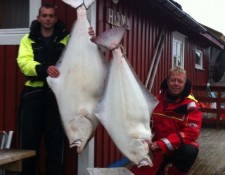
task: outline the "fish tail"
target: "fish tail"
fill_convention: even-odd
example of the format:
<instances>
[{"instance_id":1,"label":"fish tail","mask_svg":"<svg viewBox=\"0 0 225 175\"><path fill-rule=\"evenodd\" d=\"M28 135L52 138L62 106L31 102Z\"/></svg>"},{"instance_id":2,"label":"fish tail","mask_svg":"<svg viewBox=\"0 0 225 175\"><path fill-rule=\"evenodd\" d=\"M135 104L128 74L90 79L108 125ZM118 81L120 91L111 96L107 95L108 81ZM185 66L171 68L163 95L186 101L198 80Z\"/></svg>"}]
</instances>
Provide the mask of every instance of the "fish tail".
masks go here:
<instances>
[{"instance_id":1,"label":"fish tail","mask_svg":"<svg viewBox=\"0 0 225 175\"><path fill-rule=\"evenodd\" d=\"M86 8L87 9L96 1L94 0L62 0L62 1L71 6L75 8L77 8L81 6L82 5L84 5Z\"/></svg>"},{"instance_id":2,"label":"fish tail","mask_svg":"<svg viewBox=\"0 0 225 175\"><path fill-rule=\"evenodd\" d=\"M104 47L110 50L112 50L116 48L117 48L121 41L123 37L126 30L126 26L124 23L124 25L107 30L99 35L99 36L92 38L91 41L96 44L102 47Z\"/></svg>"}]
</instances>

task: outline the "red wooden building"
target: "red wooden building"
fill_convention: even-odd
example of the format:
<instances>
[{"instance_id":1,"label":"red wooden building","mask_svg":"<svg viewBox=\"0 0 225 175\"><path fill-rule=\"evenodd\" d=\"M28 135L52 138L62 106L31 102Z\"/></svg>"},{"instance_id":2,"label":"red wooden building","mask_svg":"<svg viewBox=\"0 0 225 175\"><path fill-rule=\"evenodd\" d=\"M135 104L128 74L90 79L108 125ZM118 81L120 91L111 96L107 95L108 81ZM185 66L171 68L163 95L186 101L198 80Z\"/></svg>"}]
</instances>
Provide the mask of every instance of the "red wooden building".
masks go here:
<instances>
[{"instance_id":1,"label":"red wooden building","mask_svg":"<svg viewBox=\"0 0 225 175\"><path fill-rule=\"evenodd\" d=\"M172 0L120 0L116 3L115 0L97 0L88 11L88 17L97 34L115 26L121 25L125 20L129 25L122 42L127 51L127 56L134 70L142 82L148 85L154 95L158 93L161 81L165 78L169 69L177 65L187 69L188 77L194 85L205 84L210 81L210 64L218 55L220 51L224 49L224 42L200 24L188 14L183 11L180 5ZM19 148L18 121L18 114L20 95L25 79L18 69L16 61L19 42L22 36L29 31L28 29L30 22L36 17L40 3L55 3L58 8L58 16L66 25L69 31L70 31L76 18L76 10L66 4L60 0L30 0L10 1L4 0L0 2L0 101L0 130L15 130L12 145L13 148ZM117 149L102 126L99 126L95 134L94 163L94 167L106 167L111 163L121 158L121 154ZM74 149L69 149L67 144L65 147L65 175L76 175L78 166L77 155ZM43 163L40 163L40 173L44 173ZM105 56L109 61L111 55L107 52ZM148 73L151 68L153 64L151 74ZM44 150L43 154L41 162L44 160ZM151 81L146 83L149 76Z\"/></svg>"}]
</instances>

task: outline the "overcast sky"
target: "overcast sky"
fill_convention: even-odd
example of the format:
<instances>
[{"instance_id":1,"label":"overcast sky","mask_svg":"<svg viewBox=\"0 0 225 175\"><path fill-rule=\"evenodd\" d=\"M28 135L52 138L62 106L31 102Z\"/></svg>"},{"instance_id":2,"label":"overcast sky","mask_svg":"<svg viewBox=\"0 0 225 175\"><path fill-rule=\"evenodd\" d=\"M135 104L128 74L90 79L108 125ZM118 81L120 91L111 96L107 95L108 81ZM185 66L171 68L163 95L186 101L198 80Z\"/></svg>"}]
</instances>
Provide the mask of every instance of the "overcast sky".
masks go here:
<instances>
[{"instance_id":1,"label":"overcast sky","mask_svg":"<svg viewBox=\"0 0 225 175\"><path fill-rule=\"evenodd\" d=\"M174 0L177 2L182 6L183 11L184 11L190 15L193 18L200 23L205 25L222 33L225 35L225 0Z\"/></svg>"}]
</instances>

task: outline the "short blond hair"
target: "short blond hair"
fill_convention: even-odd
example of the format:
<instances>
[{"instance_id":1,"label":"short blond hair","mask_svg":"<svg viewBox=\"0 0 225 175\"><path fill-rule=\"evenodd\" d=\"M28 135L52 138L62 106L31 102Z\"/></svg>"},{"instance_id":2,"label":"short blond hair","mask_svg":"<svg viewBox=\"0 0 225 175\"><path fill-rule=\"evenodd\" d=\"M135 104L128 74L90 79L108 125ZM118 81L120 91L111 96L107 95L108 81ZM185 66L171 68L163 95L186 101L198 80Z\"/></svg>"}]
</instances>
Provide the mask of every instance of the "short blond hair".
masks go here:
<instances>
[{"instance_id":1,"label":"short blond hair","mask_svg":"<svg viewBox=\"0 0 225 175\"><path fill-rule=\"evenodd\" d=\"M184 74L186 78L186 70L185 70L178 66L175 67L169 70L169 76L168 77L170 77L170 75L174 73L177 74Z\"/></svg>"}]
</instances>

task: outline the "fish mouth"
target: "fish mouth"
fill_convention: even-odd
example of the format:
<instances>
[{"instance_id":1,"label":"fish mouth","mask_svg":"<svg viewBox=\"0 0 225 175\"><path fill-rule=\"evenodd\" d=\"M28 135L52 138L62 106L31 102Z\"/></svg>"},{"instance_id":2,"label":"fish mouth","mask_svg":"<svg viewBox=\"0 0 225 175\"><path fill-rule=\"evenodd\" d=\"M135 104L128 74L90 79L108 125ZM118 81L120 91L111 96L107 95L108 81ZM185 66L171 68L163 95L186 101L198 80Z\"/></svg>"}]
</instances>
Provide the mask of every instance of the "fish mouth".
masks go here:
<instances>
[{"instance_id":1,"label":"fish mouth","mask_svg":"<svg viewBox=\"0 0 225 175\"><path fill-rule=\"evenodd\" d=\"M143 166L148 166L153 167L153 165L152 161L148 158L145 158L143 159L139 162L138 167L139 168Z\"/></svg>"},{"instance_id":2,"label":"fish mouth","mask_svg":"<svg viewBox=\"0 0 225 175\"><path fill-rule=\"evenodd\" d=\"M77 147L77 151L79 154L80 150L80 147L82 143L83 142L79 139L74 141L70 144L70 148L75 147Z\"/></svg>"},{"instance_id":3,"label":"fish mouth","mask_svg":"<svg viewBox=\"0 0 225 175\"><path fill-rule=\"evenodd\" d=\"M73 141L70 145L70 147L79 146L81 145L82 141L80 139Z\"/></svg>"},{"instance_id":4,"label":"fish mouth","mask_svg":"<svg viewBox=\"0 0 225 175\"><path fill-rule=\"evenodd\" d=\"M75 147L77 147L77 153L82 153L83 150L86 146L88 142L87 140L87 142L80 140L82 139L78 139L74 141L70 144L70 148Z\"/></svg>"}]
</instances>

